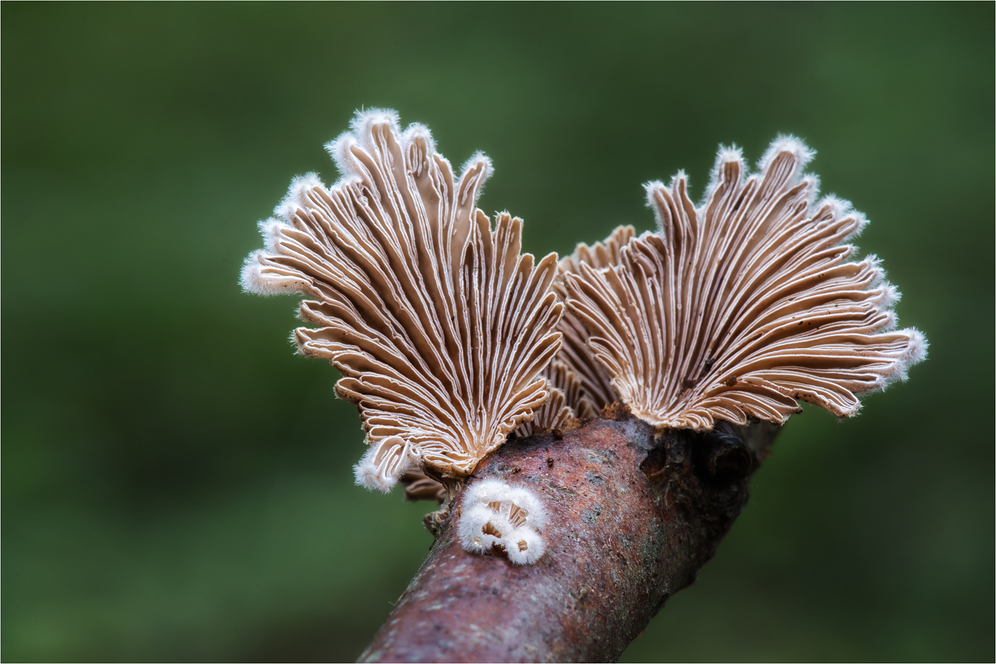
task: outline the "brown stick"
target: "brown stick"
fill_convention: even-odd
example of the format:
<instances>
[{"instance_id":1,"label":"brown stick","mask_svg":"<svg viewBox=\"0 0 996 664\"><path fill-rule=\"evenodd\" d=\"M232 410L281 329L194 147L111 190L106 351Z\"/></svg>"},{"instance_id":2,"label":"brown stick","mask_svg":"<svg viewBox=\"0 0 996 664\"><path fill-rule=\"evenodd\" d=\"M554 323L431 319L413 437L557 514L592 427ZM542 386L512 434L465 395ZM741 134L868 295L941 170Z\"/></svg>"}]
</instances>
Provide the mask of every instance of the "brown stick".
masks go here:
<instances>
[{"instance_id":1,"label":"brown stick","mask_svg":"<svg viewBox=\"0 0 996 664\"><path fill-rule=\"evenodd\" d=\"M543 533L548 550L534 565L516 566L501 557L474 555L463 550L456 535L462 497L457 497L430 554L359 661L615 661L672 594L694 582L698 568L710 558L747 500L747 478L765 456L778 429L763 422L744 428L722 425L708 435L684 431L668 433L655 443L652 427L630 416L620 413L618 419L598 419L560 436L547 434L505 444L481 463L470 482L491 476L529 487L545 501L550 519Z\"/></svg>"}]
</instances>

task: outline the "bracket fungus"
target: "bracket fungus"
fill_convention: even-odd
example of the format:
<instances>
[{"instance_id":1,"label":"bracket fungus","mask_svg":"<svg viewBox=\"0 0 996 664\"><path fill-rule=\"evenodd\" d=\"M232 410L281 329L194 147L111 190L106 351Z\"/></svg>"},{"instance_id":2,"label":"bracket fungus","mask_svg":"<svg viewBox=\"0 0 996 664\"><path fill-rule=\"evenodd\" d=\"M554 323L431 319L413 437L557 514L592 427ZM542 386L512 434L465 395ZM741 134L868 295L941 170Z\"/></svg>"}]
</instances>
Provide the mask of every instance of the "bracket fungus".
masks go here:
<instances>
[{"instance_id":1,"label":"bracket fungus","mask_svg":"<svg viewBox=\"0 0 996 664\"><path fill-rule=\"evenodd\" d=\"M555 253L536 262L531 254L520 254L522 221L500 212L495 224L475 205L482 185L491 172L490 160L476 153L455 179L449 162L437 152L428 129L416 123L401 132L396 112L377 109L358 113L350 130L327 146L343 177L328 188L313 174L296 179L272 218L260 224L267 247L250 255L242 270L243 289L263 295L298 292L313 298L300 303L300 318L319 327L298 327L292 336L302 354L329 360L343 375L336 385L337 395L358 405L369 449L355 469L358 484L388 492L407 471L419 470L456 489L486 454L504 443L508 435L548 399L547 380L541 375L561 346L561 333L556 329L564 308L551 287L558 272Z\"/></svg>"},{"instance_id":2,"label":"bracket fungus","mask_svg":"<svg viewBox=\"0 0 996 664\"><path fill-rule=\"evenodd\" d=\"M916 329L895 330L893 306L900 294L887 281L876 257L847 262L856 249L846 241L861 231L867 221L846 202L829 196L817 201L817 179L802 172L814 153L794 137L779 137L762 158L759 173L746 177L744 160L737 149L720 150L703 203L696 207L688 197L686 177L679 173L668 188L658 181L646 185L648 202L657 217L658 231L641 235L620 247L618 264L599 269L583 262L566 277L569 309L589 331L588 347L612 378L613 387L635 415L659 429L711 430L718 420L743 425L751 418L781 424L799 410L798 400L820 405L841 418L856 414L860 405L855 394L886 387L891 381L905 379L908 367L926 357L926 340Z\"/></svg>"},{"instance_id":3,"label":"bracket fungus","mask_svg":"<svg viewBox=\"0 0 996 664\"><path fill-rule=\"evenodd\" d=\"M545 428L560 433L620 402L657 433L680 430L707 432L723 422L742 426L758 420L780 425L806 400L844 418L859 411L858 393L884 388L925 357L927 342L916 329L895 330L896 289L886 281L877 257L851 262L855 249L848 241L867 223L847 202L828 196L817 201L817 179L803 172L813 153L794 137L778 137L751 175L738 149L720 149L703 202L696 207L688 197L686 176L645 185L659 228L636 237L632 226L619 227L603 243L581 244L564 260L521 253L522 220L501 212L493 223L475 204L492 165L481 153L472 156L457 179L424 126L414 123L402 132L396 112L377 109L358 113L349 130L327 146L343 177L328 188L313 173L296 179L272 218L259 224L266 246L246 259L241 278L244 290L262 294L304 293L299 318L317 327L300 327L292 334L301 354L329 360L342 374L335 393L358 406L369 449L355 468L357 483L386 493L401 480L407 499L436 499L444 508L426 523L437 527L481 460L512 437L525 438ZM456 520L461 547L472 554L496 553L516 565L536 562L548 547L542 536L548 513L531 489L481 477L467 487Z\"/></svg>"},{"instance_id":4,"label":"bracket fungus","mask_svg":"<svg viewBox=\"0 0 996 664\"><path fill-rule=\"evenodd\" d=\"M612 385L611 378L604 367L594 357L588 347L588 332L578 317L568 308L559 324L564 336L563 347L558 357L578 379L580 391L576 400L568 402L580 417L596 417L605 405L618 401L619 397ZM568 275L579 275L583 263L594 269L601 270L619 264L621 249L633 239L635 232L632 226L620 226L603 242L598 242L591 246L579 242L573 254L561 260L558 267L558 277L553 286L564 302L568 297L566 282Z\"/></svg>"},{"instance_id":5,"label":"bracket fungus","mask_svg":"<svg viewBox=\"0 0 996 664\"><path fill-rule=\"evenodd\" d=\"M578 416L591 417L587 413L592 410L591 401L586 397L579 375L572 370L569 365L555 357L544 372L548 380L550 395L548 399L536 412L533 420L521 423L514 433L521 437L527 437L542 429L561 429L567 427L570 421Z\"/></svg>"}]
</instances>

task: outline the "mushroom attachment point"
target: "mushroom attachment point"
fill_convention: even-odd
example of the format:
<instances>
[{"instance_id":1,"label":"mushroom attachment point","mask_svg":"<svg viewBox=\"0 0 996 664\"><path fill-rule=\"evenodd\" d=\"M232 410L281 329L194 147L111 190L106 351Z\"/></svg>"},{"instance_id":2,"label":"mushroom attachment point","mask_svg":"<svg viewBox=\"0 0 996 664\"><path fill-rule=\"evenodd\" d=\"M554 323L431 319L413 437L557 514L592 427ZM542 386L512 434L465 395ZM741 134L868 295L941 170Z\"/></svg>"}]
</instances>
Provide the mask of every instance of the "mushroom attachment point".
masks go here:
<instances>
[{"instance_id":1,"label":"mushroom attachment point","mask_svg":"<svg viewBox=\"0 0 996 664\"><path fill-rule=\"evenodd\" d=\"M515 565L533 564L545 553L545 543L540 532L546 523L546 514L541 501L530 489L520 485L510 485L498 480L489 478L477 482L468 487L464 493L458 531L461 544L464 550L478 554L492 553L506 557Z\"/></svg>"},{"instance_id":2,"label":"mushroom attachment point","mask_svg":"<svg viewBox=\"0 0 996 664\"><path fill-rule=\"evenodd\" d=\"M686 177L679 173L668 188L658 181L646 185L648 202L657 217L658 231L641 235L620 247L613 265L581 261L566 276L569 316L579 319L589 334L586 346L610 377L613 389L636 416L654 425L658 432L670 429L711 430L719 420L744 426L752 418L780 424L799 410L798 400L816 404L843 418L857 414L860 404L855 394L883 388L895 380L905 380L907 368L925 358L927 343L915 328L896 330L893 306L899 296L874 256L850 262L855 249L847 240L859 233L867 221L846 202L830 196L817 200L817 179L802 170L814 154L795 137L776 138L761 162L758 174L748 175L739 149L721 149L703 202L696 207L688 197Z\"/></svg>"},{"instance_id":3,"label":"mushroom attachment point","mask_svg":"<svg viewBox=\"0 0 996 664\"><path fill-rule=\"evenodd\" d=\"M310 298L300 304L299 318L315 326L297 328L292 335L302 355L329 360L343 375L334 388L339 397L357 404L369 449L355 468L357 484L387 492L404 476L420 482L411 495L439 495L431 481L439 480L455 490L485 455L504 443L509 433L530 420L551 394L543 372L560 349L562 336L557 327L564 307L553 290L558 258L552 253L538 261L521 251L522 220L500 212L494 224L475 204L481 188L491 171L491 162L479 152L469 159L458 178L424 126L414 123L402 132L396 112L376 109L358 113L350 130L327 146L343 177L327 188L314 173L295 179L274 217L259 224L266 247L250 255L241 271L243 289L260 294L301 293Z\"/></svg>"}]
</instances>

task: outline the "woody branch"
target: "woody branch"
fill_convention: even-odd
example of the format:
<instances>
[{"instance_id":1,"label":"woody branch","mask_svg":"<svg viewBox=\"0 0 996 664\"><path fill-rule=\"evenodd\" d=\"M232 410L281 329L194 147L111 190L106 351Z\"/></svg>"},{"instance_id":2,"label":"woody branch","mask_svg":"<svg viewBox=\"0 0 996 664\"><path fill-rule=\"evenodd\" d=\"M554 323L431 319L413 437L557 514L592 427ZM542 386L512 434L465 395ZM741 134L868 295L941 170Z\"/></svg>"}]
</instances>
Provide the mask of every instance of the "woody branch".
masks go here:
<instances>
[{"instance_id":1,"label":"woody branch","mask_svg":"<svg viewBox=\"0 0 996 664\"><path fill-rule=\"evenodd\" d=\"M491 477L524 484L544 497L552 519L545 532L548 553L535 564L520 566L463 551L456 533L463 494L457 498L429 555L359 661L614 661L639 634L671 595L694 582L699 568L710 558L746 502L748 478L767 455L778 428L762 422L744 428L722 425L709 434L674 431L655 441L653 428L619 409L607 408L603 415L616 418L595 419L574 431L541 434L500 447L479 465L470 483Z\"/></svg>"}]
</instances>

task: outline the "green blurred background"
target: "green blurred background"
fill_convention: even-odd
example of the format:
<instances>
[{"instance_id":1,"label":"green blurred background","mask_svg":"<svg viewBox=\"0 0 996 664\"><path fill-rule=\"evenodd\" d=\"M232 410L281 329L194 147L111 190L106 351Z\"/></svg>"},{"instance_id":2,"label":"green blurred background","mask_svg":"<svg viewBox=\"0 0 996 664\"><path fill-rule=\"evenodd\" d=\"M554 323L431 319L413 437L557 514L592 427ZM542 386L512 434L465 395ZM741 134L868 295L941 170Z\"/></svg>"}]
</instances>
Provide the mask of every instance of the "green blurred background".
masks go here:
<instances>
[{"instance_id":1,"label":"green blurred background","mask_svg":"<svg viewBox=\"0 0 996 664\"><path fill-rule=\"evenodd\" d=\"M843 423L813 408L792 420L754 482L752 501L696 584L675 596L624 656L636 660L994 660L994 4L582 4L305 4L4 4L2 28L2 554L3 660L350 660L360 653L421 562L431 542L419 519L428 508L353 487L351 467L364 450L355 408L332 397L336 373L325 364L291 355L294 299L243 296L236 283L241 261L262 243L254 225L281 199L292 176L315 169L330 183L337 176L321 145L345 129L356 107L387 106L432 128L440 149L456 165L481 148L497 167L480 203L487 212L505 209L525 218L527 250L570 252L576 242L603 239L618 222L652 227L640 184L687 169L696 199L703 192L717 144L738 143L753 162L778 132L794 132L815 148L824 191L848 198L873 221L860 240L862 250L878 254L906 297L898 306L901 324L922 328L931 342L930 358L903 384L866 399L863 415Z\"/></svg>"}]
</instances>

